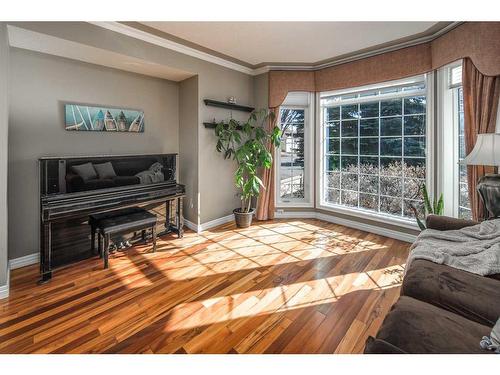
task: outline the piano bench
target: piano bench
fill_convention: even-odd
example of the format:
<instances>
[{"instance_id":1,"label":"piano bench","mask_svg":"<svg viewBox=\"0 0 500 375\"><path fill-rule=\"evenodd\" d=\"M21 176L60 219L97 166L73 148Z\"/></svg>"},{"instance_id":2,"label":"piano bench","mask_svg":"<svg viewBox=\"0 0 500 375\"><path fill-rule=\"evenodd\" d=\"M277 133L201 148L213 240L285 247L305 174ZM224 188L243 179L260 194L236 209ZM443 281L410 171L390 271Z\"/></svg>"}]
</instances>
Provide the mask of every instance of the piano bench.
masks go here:
<instances>
[{"instance_id":1,"label":"piano bench","mask_svg":"<svg viewBox=\"0 0 500 375\"><path fill-rule=\"evenodd\" d=\"M104 268L108 268L110 238L112 234L137 231L141 230L143 239L145 239L145 230L151 228L153 244L153 252L156 252L156 243L157 233L156 231L157 217L146 210L134 207L135 208L122 210L109 213L93 215L89 215L89 222L92 232L92 250L94 252L95 234L98 233L98 246L100 255L104 257Z\"/></svg>"}]
</instances>

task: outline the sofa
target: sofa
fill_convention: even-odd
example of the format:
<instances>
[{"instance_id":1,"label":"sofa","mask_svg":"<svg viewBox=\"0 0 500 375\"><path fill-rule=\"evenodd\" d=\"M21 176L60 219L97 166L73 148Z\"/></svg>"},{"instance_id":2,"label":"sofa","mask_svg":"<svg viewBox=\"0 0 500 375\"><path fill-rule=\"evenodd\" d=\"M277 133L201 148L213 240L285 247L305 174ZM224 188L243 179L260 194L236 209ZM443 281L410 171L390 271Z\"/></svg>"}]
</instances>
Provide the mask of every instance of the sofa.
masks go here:
<instances>
[{"instance_id":1,"label":"sofa","mask_svg":"<svg viewBox=\"0 0 500 375\"><path fill-rule=\"evenodd\" d=\"M403 280L400 297L384 320L375 337L369 337L366 343L364 353L371 354L430 354L435 353L450 354L455 353L488 354L492 352L481 349L479 343L483 336L489 336L493 327L500 316L500 275L481 276L440 264L436 264L426 260L416 259L411 264ZM459 229L468 226L478 224L474 221L462 220L442 216L430 215L426 221L428 228L443 230Z\"/></svg>"}]
</instances>

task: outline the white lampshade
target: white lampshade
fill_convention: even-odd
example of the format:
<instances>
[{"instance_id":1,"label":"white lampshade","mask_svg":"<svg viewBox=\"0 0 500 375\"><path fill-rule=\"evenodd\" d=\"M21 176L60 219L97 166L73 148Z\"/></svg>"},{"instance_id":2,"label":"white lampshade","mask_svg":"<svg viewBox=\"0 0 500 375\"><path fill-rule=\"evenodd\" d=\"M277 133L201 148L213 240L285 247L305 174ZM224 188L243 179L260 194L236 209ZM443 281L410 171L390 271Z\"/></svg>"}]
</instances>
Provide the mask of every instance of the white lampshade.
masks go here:
<instances>
[{"instance_id":1,"label":"white lampshade","mask_svg":"<svg viewBox=\"0 0 500 375\"><path fill-rule=\"evenodd\" d=\"M466 157L460 164L472 165L495 166L500 166L500 134L494 133L487 134L478 134L477 140L473 150Z\"/></svg>"}]
</instances>

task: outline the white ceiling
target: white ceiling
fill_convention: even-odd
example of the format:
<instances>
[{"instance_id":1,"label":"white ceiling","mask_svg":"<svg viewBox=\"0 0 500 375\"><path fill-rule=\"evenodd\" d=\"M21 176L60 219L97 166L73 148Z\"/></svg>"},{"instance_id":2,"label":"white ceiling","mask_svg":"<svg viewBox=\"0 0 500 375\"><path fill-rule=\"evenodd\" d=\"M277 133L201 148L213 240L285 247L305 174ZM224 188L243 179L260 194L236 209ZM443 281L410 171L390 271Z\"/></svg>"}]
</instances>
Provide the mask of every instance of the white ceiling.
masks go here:
<instances>
[{"instance_id":1,"label":"white ceiling","mask_svg":"<svg viewBox=\"0 0 500 375\"><path fill-rule=\"evenodd\" d=\"M63 39L8 25L9 37L9 42L10 46L44 53L76 60L122 70L175 81L181 81L196 74L177 69L164 65L124 55Z\"/></svg>"},{"instance_id":2,"label":"white ceiling","mask_svg":"<svg viewBox=\"0 0 500 375\"><path fill-rule=\"evenodd\" d=\"M186 41L227 56L253 66L265 63L300 63L311 64L349 54L372 47L423 33L436 24L436 22L141 22L145 25Z\"/></svg>"}]
</instances>

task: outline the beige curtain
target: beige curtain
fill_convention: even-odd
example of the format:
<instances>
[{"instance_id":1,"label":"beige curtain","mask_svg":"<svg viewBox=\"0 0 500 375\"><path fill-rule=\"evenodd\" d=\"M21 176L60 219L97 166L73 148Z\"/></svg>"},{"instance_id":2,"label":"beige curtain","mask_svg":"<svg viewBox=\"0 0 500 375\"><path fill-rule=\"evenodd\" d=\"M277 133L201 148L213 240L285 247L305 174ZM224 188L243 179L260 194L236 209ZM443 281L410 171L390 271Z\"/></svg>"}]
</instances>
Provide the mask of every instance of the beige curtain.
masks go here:
<instances>
[{"instance_id":1,"label":"beige curtain","mask_svg":"<svg viewBox=\"0 0 500 375\"><path fill-rule=\"evenodd\" d=\"M496 117L500 92L500 76L485 76L477 69L469 58L465 58L463 62L463 68L462 79L464 103L464 117L465 147L467 155L471 152L476 142L478 134L489 133L495 133ZM493 167L477 166L468 166L468 192L471 205L473 220L481 220L485 217L481 200L476 189L478 179L486 173L493 173Z\"/></svg>"},{"instance_id":2,"label":"beige curtain","mask_svg":"<svg viewBox=\"0 0 500 375\"><path fill-rule=\"evenodd\" d=\"M273 158L273 162L270 169L263 169L262 177L261 178L265 187L265 188L260 187L260 193L257 202L256 218L259 220L270 220L274 219L275 205L275 162L274 164L275 156L275 147L268 145ZM270 130L274 127L278 120L279 112L279 107L269 109L274 115L274 119L268 121L268 130Z\"/></svg>"}]
</instances>

